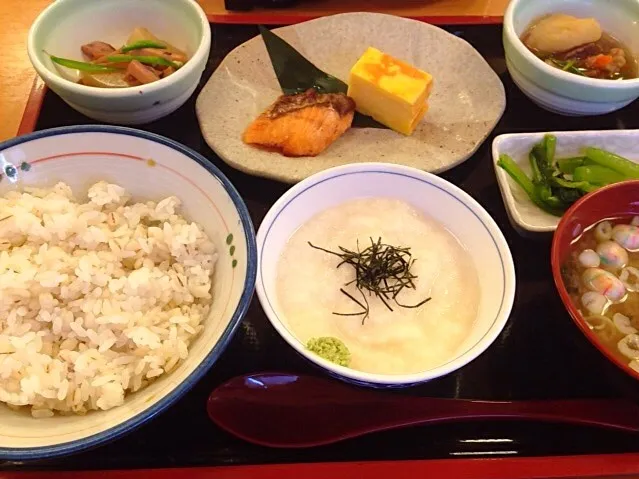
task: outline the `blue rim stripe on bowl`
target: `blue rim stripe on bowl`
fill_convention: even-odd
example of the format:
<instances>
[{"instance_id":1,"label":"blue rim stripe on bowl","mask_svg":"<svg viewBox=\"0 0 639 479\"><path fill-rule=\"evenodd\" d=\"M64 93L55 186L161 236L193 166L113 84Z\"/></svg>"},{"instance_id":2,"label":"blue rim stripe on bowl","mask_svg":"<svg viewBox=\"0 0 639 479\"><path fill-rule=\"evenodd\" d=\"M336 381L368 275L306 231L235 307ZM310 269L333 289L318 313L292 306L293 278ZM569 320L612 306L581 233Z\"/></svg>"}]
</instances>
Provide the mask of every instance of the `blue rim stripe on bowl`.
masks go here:
<instances>
[{"instance_id":1,"label":"blue rim stripe on bowl","mask_svg":"<svg viewBox=\"0 0 639 479\"><path fill-rule=\"evenodd\" d=\"M30 141L53 136L78 133L106 133L132 136L152 141L168 147L184 155L199 164L220 181L231 198L239 214L245 234L247 246L247 272L242 294L237 307L230 321L217 342L210 352L185 380L157 403L117 426L85 438L50 446L44 446L29 448L0 448L0 459L9 460L28 460L48 458L75 453L104 444L134 430L164 411L181 397L197 383L218 359L233 337L234 333L249 307L254 292L257 269L257 249L254 228L246 205L237 190L221 171L203 156L180 143L159 135L131 128L116 126L88 125L53 128L40 131L8 140L0 144L0 154L7 149Z\"/></svg>"},{"instance_id":2,"label":"blue rim stripe on bowl","mask_svg":"<svg viewBox=\"0 0 639 479\"><path fill-rule=\"evenodd\" d=\"M499 256L501 266L503 287L499 309L487 332L469 349L475 348L491 331L498 318L500 317L503 309L506 297L506 287L507 283L506 274L506 269L500 249L493 235L488 227L478 214L456 195L449 191L425 179L416 177L406 173L395 172L380 170L367 170L361 171L347 172L325 178L310 185L298 192L285 203L273 219L264 236L261 246L260 251L264 250L270 232L280 216L293 201L315 187L327 181L346 176L361 174L383 174L403 177L418 181L434 187L450 196L460 203L473 214L486 230L492 241ZM352 383L376 385L384 387L410 386L425 381L420 381L398 385L391 383L376 383L363 381L360 379L342 374L336 370L326 370L330 375L341 377ZM301 344L297 338L277 315L268 295L264 294L265 298L270 309L280 322L283 328L294 338ZM259 260L260 284L264 284L262 261L264 255L260 255ZM460 355L437 367L445 366L458 359L466 353L466 351ZM348 368L335 366L335 368L347 372Z\"/></svg>"}]
</instances>

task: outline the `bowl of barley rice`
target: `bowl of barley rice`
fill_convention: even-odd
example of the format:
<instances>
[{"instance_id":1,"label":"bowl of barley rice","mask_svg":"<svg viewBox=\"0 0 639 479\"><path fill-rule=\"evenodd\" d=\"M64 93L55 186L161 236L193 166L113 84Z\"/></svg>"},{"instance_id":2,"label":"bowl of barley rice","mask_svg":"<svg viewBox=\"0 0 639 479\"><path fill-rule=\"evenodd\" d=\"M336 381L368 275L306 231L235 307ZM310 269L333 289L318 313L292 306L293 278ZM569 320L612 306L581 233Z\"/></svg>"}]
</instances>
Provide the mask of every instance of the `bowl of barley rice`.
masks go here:
<instances>
[{"instance_id":1,"label":"bowl of barley rice","mask_svg":"<svg viewBox=\"0 0 639 479\"><path fill-rule=\"evenodd\" d=\"M229 180L204 157L167 138L127 128L107 126L53 128L0 143L0 423L0 459L27 460L73 453L102 444L129 432L169 407L198 381L220 356L247 310L254 290L256 267L255 233L245 204Z\"/></svg>"}]
</instances>

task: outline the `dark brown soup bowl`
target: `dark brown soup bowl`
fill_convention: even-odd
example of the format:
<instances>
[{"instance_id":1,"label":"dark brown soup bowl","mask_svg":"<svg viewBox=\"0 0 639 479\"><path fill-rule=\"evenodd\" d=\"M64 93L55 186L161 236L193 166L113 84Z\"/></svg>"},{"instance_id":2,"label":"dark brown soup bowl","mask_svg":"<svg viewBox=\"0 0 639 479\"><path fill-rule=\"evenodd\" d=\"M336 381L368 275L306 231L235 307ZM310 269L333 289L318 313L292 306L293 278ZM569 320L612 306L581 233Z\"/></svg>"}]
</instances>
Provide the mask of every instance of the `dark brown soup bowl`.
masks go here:
<instances>
[{"instance_id":1,"label":"dark brown soup bowl","mask_svg":"<svg viewBox=\"0 0 639 479\"><path fill-rule=\"evenodd\" d=\"M628 376L634 379L633 384L635 390L639 391L639 373L631 368L624 362L613 356L590 328L572 300L566 288L561 272L562 266L568 258L574 246L575 240L581 236L585 229L600 221L611 218L635 215L639 215L639 180L633 180L607 186L585 196L575 203L563 216L554 234L551 255L552 272L555 284L564 305L576 326L609 363L614 365Z\"/></svg>"}]
</instances>

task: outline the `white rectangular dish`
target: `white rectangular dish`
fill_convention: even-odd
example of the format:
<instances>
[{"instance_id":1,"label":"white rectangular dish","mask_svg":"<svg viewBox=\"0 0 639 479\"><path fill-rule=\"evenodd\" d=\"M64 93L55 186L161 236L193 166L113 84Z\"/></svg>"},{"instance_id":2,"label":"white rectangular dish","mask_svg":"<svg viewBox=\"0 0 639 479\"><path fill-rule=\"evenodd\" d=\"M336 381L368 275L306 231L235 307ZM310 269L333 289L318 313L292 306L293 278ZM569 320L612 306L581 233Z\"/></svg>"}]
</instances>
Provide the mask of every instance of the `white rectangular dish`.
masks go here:
<instances>
[{"instance_id":1,"label":"white rectangular dish","mask_svg":"<svg viewBox=\"0 0 639 479\"><path fill-rule=\"evenodd\" d=\"M535 205L524 192L497 163L501 154L508 154L530 177L531 171L528 156L531 149L537 143L548 133L557 136L556 158L578 156L582 148L589 146L598 147L613 152L630 160L639 163L639 130L603 130L601 131L572 131L505 134L497 136L493 142L492 149L493 163L497 180L505 206L513 226L525 233L545 233L554 231L560 219L545 212Z\"/></svg>"}]
</instances>

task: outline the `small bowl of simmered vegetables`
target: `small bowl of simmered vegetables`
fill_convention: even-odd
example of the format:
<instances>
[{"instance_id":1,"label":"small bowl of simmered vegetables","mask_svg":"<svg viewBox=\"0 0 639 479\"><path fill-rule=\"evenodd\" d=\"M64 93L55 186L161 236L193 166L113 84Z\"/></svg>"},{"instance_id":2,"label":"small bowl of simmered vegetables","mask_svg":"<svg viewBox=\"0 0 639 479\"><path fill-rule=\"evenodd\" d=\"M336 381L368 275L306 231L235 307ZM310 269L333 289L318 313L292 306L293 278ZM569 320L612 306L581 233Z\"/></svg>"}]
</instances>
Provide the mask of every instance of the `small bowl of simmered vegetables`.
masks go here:
<instances>
[{"instance_id":1,"label":"small bowl of simmered vegetables","mask_svg":"<svg viewBox=\"0 0 639 479\"><path fill-rule=\"evenodd\" d=\"M580 199L564 214L554 235L551 255L553 276L562 301L577 326L605 357L632 377L639 380L639 204L637 200L639 192L639 180L611 184Z\"/></svg>"},{"instance_id":2,"label":"small bowl of simmered vegetables","mask_svg":"<svg viewBox=\"0 0 639 479\"><path fill-rule=\"evenodd\" d=\"M639 97L639 85L637 56L639 52L639 3L631 0L617 0L613 2L595 2L587 0L566 0L560 3L547 1L512 0L505 14L503 40L508 69L514 81L527 96L545 109L565 115L593 115L607 113L621 108Z\"/></svg>"},{"instance_id":3,"label":"small bowl of simmered vegetables","mask_svg":"<svg viewBox=\"0 0 639 479\"><path fill-rule=\"evenodd\" d=\"M204 70L210 49L211 33L206 16L195 0L147 0L143 2L123 0L102 0L98 2L88 2L84 0L61 0L55 2L42 12L31 27L28 40L28 52L33 66L48 86L73 108L92 119L117 124L140 124L149 122L169 114L183 104L193 93Z\"/></svg>"}]
</instances>

